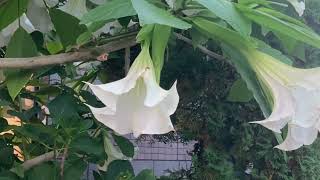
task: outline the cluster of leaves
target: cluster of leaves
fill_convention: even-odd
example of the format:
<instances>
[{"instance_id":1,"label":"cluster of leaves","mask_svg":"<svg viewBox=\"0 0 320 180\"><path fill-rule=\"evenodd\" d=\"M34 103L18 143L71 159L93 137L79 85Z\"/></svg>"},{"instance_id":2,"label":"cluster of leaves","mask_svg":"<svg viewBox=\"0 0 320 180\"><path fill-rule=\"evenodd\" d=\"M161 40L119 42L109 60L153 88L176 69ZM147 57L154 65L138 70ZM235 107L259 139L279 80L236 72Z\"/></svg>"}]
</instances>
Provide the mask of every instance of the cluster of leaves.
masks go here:
<instances>
[{"instance_id":1,"label":"cluster of leaves","mask_svg":"<svg viewBox=\"0 0 320 180\"><path fill-rule=\"evenodd\" d=\"M178 43L173 38L169 53L169 60L162 74L162 84L165 88L172 84L174 78L179 78L180 106L174 117L176 128L184 141L197 140L193 155L194 159L192 170L183 172L183 176L195 179L243 179L247 178L262 179L293 179L307 177L307 173L312 173L312 177L317 177L316 168L308 168L318 166L316 152L313 148L286 154L272 148L281 138L275 139L271 132L246 122L263 119L259 105L265 116L270 113L270 108L254 73L246 61L241 60L240 56L226 45L210 41L207 45L217 53L227 55L241 76L243 81L228 63L219 61L211 62L209 58ZM9 58L30 57L40 55L50 55L90 48L127 36L131 31L128 25L131 21L144 25L152 25L152 30L146 26L139 35L153 36L152 47L160 46L157 42L161 41L164 48L164 37L155 31L159 25L180 29L176 31L191 37L194 46L206 43L209 37L198 28L210 29L219 26L217 40L236 43L249 42L260 50L283 61L290 61L286 56L295 58L295 63L300 64L308 59L303 53L307 46L299 46L301 42L320 48L320 37L302 23L286 14L299 18L295 11L298 7L281 8L284 2L288 4L295 0L284 0L280 3L262 0L240 0L236 1L220 0L213 1L203 0L115 0L97 5L95 0L79 0L72 9L86 12L79 16L78 11L71 11L61 8L73 1L59 0L59 3L51 7L46 6L45 10L54 28L46 33L36 31L29 33L19 26L12 36L8 45L0 50L0 56ZM115 152L111 152L107 140L115 141L124 156L131 159L135 153L131 143L124 138L114 135L113 132L96 121L84 103L98 107L102 105L86 88L82 81L92 82L97 79L105 83L124 76L123 64L113 60L123 56L123 52L109 55L109 61L101 64L66 64L30 70L0 70L0 97L1 117L17 116L22 120L21 126L9 126L2 117L0 123L0 131L12 130L13 134L8 132L0 137L0 177L7 179L33 179L45 177L55 179L62 176L66 179L80 179L89 163L102 165L115 156ZM94 173L95 179L154 179L152 173L146 169L136 176L128 160L115 160L108 164L107 170ZM28 9L28 0L11 0L4 3L0 0L0 31L10 24ZM55 151L55 157L53 161L46 162L27 170L20 164L24 163L12 153L15 148L23 152L24 159L28 160L48 152ZM114 20L121 24L123 28L115 33L108 32L96 37L93 33ZM152 56L159 75L163 62L163 57L155 57L156 52ZM22 104L23 99L31 99L35 105L30 109L24 108ZM56 84L49 84L46 79L54 76L59 78ZM254 95L259 106L254 101L243 80ZM35 91L25 90L26 86L38 87ZM237 34L236 38L225 35L231 31ZM317 11L310 10L310 17L317 16ZM50 114L43 112L43 106L48 107ZM309 18L308 23L319 24ZM205 23L201 26L201 22L210 22L211 26ZM172 33L169 27L165 32ZM81 67L83 72L77 72ZM176 179L180 175L174 174ZM157 51L158 47L151 50Z\"/></svg>"},{"instance_id":2,"label":"cluster of leaves","mask_svg":"<svg viewBox=\"0 0 320 180\"><path fill-rule=\"evenodd\" d=\"M90 164L109 165L102 171L98 170L94 172L95 179L155 179L151 170L145 170L136 176L129 160L118 160L110 149L114 148L126 159L131 159L134 155L134 146L127 138L115 135L112 131L95 120L85 103L97 107L105 106L84 87L83 81L94 81L98 79L103 82L109 81L124 75L122 68L111 67L118 70L119 74L113 72L109 77L107 71L110 67L109 63L105 63L98 66L90 63L84 65L70 64L65 64L30 70L0 70L0 132L5 132L0 135L0 179L12 180L19 179L81 179L88 168ZM67 51L71 51L82 43L81 38L91 37L84 25L79 25L80 20L67 13L59 10L58 6L49 10L55 30L47 34L35 31L29 35L21 26L14 32L9 43L6 47L1 48L1 57L13 58L38 56L40 52L45 55L55 54ZM6 2L0 8L0 27L4 28L19 16L15 8L20 7L22 12L26 9L28 1L13 0ZM44 154L54 152L54 157L29 169L24 167L32 160ZM17 126L9 125L6 118L15 117L21 119L21 125ZM121 52L109 55L109 60L117 59L124 53ZM32 100L32 108L23 106L26 99ZM33 91L26 90L26 86L36 87ZM105 34L101 39L105 40L111 34ZM94 46L99 42L93 42ZM113 145L110 141L118 146Z\"/></svg>"}]
</instances>

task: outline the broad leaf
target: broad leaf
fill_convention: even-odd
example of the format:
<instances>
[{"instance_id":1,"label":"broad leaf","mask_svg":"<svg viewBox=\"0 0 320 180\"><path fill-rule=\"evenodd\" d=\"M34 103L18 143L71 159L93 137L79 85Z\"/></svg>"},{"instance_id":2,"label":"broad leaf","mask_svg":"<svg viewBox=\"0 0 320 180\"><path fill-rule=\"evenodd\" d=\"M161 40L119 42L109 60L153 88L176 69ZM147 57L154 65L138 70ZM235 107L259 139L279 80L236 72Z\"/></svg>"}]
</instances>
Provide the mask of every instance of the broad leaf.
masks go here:
<instances>
[{"instance_id":1,"label":"broad leaf","mask_svg":"<svg viewBox=\"0 0 320 180\"><path fill-rule=\"evenodd\" d=\"M81 133L81 134L74 138L70 145L71 150L74 151L78 151L87 154L92 154L96 156L101 158L105 154L104 151L104 147L102 142L98 142L97 139L94 139L89 136L88 133L84 132L86 133Z\"/></svg>"},{"instance_id":2,"label":"broad leaf","mask_svg":"<svg viewBox=\"0 0 320 180\"><path fill-rule=\"evenodd\" d=\"M55 180L57 179L59 175L57 169L60 167L56 167L52 164L47 163L43 163L41 164L36 166L26 172L26 179L39 180Z\"/></svg>"},{"instance_id":3,"label":"broad leaf","mask_svg":"<svg viewBox=\"0 0 320 180\"><path fill-rule=\"evenodd\" d=\"M25 12L29 1L27 0L9 0L0 6L0 31L10 24L19 17ZM19 10L18 8L19 6Z\"/></svg>"},{"instance_id":4,"label":"broad leaf","mask_svg":"<svg viewBox=\"0 0 320 180\"><path fill-rule=\"evenodd\" d=\"M136 15L136 12L133 7L131 3L131 0L113 0L97 7L95 9L91 10L81 18L81 24L87 24L95 22L106 21L114 19L116 19L124 17Z\"/></svg>"},{"instance_id":5,"label":"broad leaf","mask_svg":"<svg viewBox=\"0 0 320 180\"><path fill-rule=\"evenodd\" d=\"M219 24L205 19L197 17L193 19L193 23L196 25L196 29L205 35L211 38L213 38L222 41L231 45L234 47L239 48L239 49L247 47L248 48L254 48L256 47L256 43L252 39L243 37L238 33Z\"/></svg>"},{"instance_id":6,"label":"broad leaf","mask_svg":"<svg viewBox=\"0 0 320 180\"><path fill-rule=\"evenodd\" d=\"M51 117L53 117L54 123L58 123L64 127L72 127L76 126L80 122L76 121L80 118L79 116L77 107L79 106L79 105L76 98L69 94L61 94L54 99L50 102L49 102L48 106L50 113Z\"/></svg>"},{"instance_id":7,"label":"broad leaf","mask_svg":"<svg viewBox=\"0 0 320 180\"><path fill-rule=\"evenodd\" d=\"M137 13L138 13L139 19L141 25L150 24L160 24L169 26L174 27L180 29L187 29L191 28L191 25L180 19L174 16L165 10L158 7L152 4L145 0L132 0L132 4Z\"/></svg>"},{"instance_id":8,"label":"broad leaf","mask_svg":"<svg viewBox=\"0 0 320 180\"><path fill-rule=\"evenodd\" d=\"M110 163L108 167L107 172L105 175L104 179L107 180L120 180L126 178L127 178L134 175L134 172L131 164L129 161L121 160L115 160Z\"/></svg>"},{"instance_id":9,"label":"broad leaf","mask_svg":"<svg viewBox=\"0 0 320 180\"><path fill-rule=\"evenodd\" d=\"M88 164L81 159L78 159L74 160L70 160L66 161L66 163L64 173L64 179L67 180L79 180L83 176L84 172L86 169L88 165Z\"/></svg>"},{"instance_id":10,"label":"broad leaf","mask_svg":"<svg viewBox=\"0 0 320 180\"><path fill-rule=\"evenodd\" d=\"M140 30L136 37L137 41L138 42L142 42L142 41L150 39L151 36L153 32L155 25L153 24L149 25L144 25Z\"/></svg>"},{"instance_id":11,"label":"broad leaf","mask_svg":"<svg viewBox=\"0 0 320 180\"><path fill-rule=\"evenodd\" d=\"M148 169L144 169L146 170L142 170L133 180L156 180L156 178L152 170Z\"/></svg>"},{"instance_id":12,"label":"broad leaf","mask_svg":"<svg viewBox=\"0 0 320 180\"><path fill-rule=\"evenodd\" d=\"M87 29L85 25L79 25L79 21L80 22L77 18L58 9L51 9L50 12L50 16L54 25L55 28L59 36L64 47L67 49L77 44L77 40L80 35L87 31Z\"/></svg>"},{"instance_id":13,"label":"broad leaf","mask_svg":"<svg viewBox=\"0 0 320 180\"><path fill-rule=\"evenodd\" d=\"M320 36L311 30L311 29L301 25L299 22L299 24L292 18L291 17L292 21L288 16L282 15L280 16L281 13L275 13L275 11L269 10L265 8L261 9L253 9L243 6L238 5L238 8L245 16L257 23L270 29L275 32L284 34L292 38L297 40L314 46L320 48Z\"/></svg>"},{"instance_id":14,"label":"broad leaf","mask_svg":"<svg viewBox=\"0 0 320 180\"><path fill-rule=\"evenodd\" d=\"M230 90L229 94L227 98L228 101L235 102L249 102L253 97L251 91L249 91L246 84L242 79L239 79L235 81Z\"/></svg>"},{"instance_id":15,"label":"broad leaf","mask_svg":"<svg viewBox=\"0 0 320 180\"><path fill-rule=\"evenodd\" d=\"M129 157L133 157L134 155L134 147L132 143L127 139L121 136L113 135L113 137L115 141L119 147L121 151L125 156Z\"/></svg>"},{"instance_id":16,"label":"broad leaf","mask_svg":"<svg viewBox=\"0 0 320 180\"><path fill-rule=\"evenodd\" d=\"M24 29L20 28L19 27L12 37L7 48L6 58L10 58L31 57L37 56L37 48L34 42L31 37ZM9 93L12 99L15 99L16 97L22 89L28 82L32 76L32 72L27 70L6 70L5 73L7 79L6 80L6 84L8 88Z\"/></svg>"},{"instance_id":17,"label":"broad leaf","mask_svg":"<svg viewBox=\"0 0 320 180\"><path fill-rule=\"evenodd\" d=\"M160 78L161 72L164 62L164 58L165 52L171 33L171 29L169 26L159 25L155 25L153 32L152 41L152 58L156 76L158 84L160 82Z\"/></svg>"},{"instance_id":18,"label":"broad leaf","mask_svg":"<svg viewBox=\"0 0 320 180\"><path fill-rule=\"evenodd\" d=\"M0 118L0 132L2 132L7 128L8 124L7 120L1 117Z\"/></svg>"},{"instance_id":19,"label":"broad leaf","mask_svg":"<svg viewBox=\"0 0 320 180\"><path fill-rule=\"evenodd\" d=\"M240 13L238 11L235 7L233 3L227 0L195 0L197 1L204 6L214 13L215 15L224 20L229 24L237 31L241 34L245 36L249 36L251 32L251 22L247 19Z\"/></svg>"}]
</instances>

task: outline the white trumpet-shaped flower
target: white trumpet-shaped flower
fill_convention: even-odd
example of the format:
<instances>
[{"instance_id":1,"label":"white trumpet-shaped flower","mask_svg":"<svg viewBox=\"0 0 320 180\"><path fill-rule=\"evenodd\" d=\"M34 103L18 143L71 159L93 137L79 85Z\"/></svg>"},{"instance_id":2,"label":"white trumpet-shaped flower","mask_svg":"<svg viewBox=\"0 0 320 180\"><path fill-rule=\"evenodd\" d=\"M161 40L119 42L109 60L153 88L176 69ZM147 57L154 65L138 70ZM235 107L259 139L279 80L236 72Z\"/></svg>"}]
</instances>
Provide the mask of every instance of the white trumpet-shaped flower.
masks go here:
<instances>
[{"instance_id":1,"label":"white trumpet-shaped flower","mask_svg":"<svg viewBox=\"0 0 320 180\"><path fill-rule=\"evenodd\" d=\"M279 133L281 129L288 125L288 131L286 139L279 145L275 147L287 151L296 149L304 145L309 145L313 143L317 137L318 132L320 129L320 68L306 69L301 69L292 67L264 53L257 51L251 51L247 55L250 63L257 74L259 79L269 91L272 97L273 105L273 109L271 114L266 120L253 122L260 124L273 131Z\"/></svg>"},{"instance_id":2,"label":"white trumpet-shaped flower","mask_svg":"<svg viewBox=\"0 0 320 180\"><path fill-rule=\"evenodd\" d=\"M89 106L96 119L121 135L132 133L137 137L142 134L163 134L174 130L170 117L175 111L179 102L179 98L176 87L176 83L167 91L163 89L157 84L153 64L149 52L149 43L145 43L142 47L142 50L132 65L126 77L117 81L100 85L93 85L88 83L93 92L106 106L102 108L96 108Z\"/></svg>"}]
</instances>

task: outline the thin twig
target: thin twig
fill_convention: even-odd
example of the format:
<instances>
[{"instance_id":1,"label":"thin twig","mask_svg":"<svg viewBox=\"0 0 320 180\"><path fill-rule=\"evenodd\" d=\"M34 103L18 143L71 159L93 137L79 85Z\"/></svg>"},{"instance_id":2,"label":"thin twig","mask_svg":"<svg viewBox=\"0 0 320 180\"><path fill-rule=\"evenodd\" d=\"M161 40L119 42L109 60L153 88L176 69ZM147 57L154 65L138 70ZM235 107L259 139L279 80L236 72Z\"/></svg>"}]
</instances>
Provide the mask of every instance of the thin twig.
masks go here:
<instances>
[{"instance_id":1,"label":"thin twig","mask_svg":"<svg viewBox=\"0 0 320 180\"><path fill-rule=\"evenodd\" d=\"M75 52L64 53L55 55L43 56L27 58L0 58L0 69L30 69L37 68L45 66L55 65L68 63L82 61L91 61L96 60L101 54L113 52L124 48L133 46L137 44L134 36L125 38L102 45L94 48L88 49L80 49L79 51Z\"/></svg>"},{"instance_id":2,"label":"thin twig","mask_svg":"<svg viewBox=\"0 0 320 180\"><path fill-rule=\"evenodd\" d=\"M130 61L131 63L130 58L130 54L131 50L130 52L130 47L126 47L128 48L125 48L125 59L124 57L125 61L124 70L125 70L125 74L127 74L129 70L130 66Z\"/></svg>"},{"instance_id":3,"label":"thin twig","mask_svg":"<svg viewBox=\"0 0 320 180\"><path fill-rule=\"evenodd\" d=\"M196 47L203 53L209 56L219 60L224 60L227 58L214 52L209 50L206 47L199 45ZM185 42L190 45L194 45L192 44L192 40L180 34L176 33L173 34L177 37L176 38Z\"/></svg>"},{"instance_id":4,"label":"thin twig","mask_svg":"<svg viewBox=\"0 0 320 180\"><path fill-rule=\"evenodd\" d=\"M51 160L56 156L53 155L55 155L54 151L50 151L50 152L43 154L32 159L26 161L21 165L25 171L26 171L30 169L35 166L40 164Z\"/></svg>"},{"instance_id":5,"label":"thin twig","mask_svg":"<svg viewBox=\"0 0 320 180\"><path fill-rule=\"evenodd\" d=\"M64 173L64 169L65 161L68 151L68 145L64 150L61 160L60 169L60 175L62 180L63 180Z\"/></svg>"}]
</instances>

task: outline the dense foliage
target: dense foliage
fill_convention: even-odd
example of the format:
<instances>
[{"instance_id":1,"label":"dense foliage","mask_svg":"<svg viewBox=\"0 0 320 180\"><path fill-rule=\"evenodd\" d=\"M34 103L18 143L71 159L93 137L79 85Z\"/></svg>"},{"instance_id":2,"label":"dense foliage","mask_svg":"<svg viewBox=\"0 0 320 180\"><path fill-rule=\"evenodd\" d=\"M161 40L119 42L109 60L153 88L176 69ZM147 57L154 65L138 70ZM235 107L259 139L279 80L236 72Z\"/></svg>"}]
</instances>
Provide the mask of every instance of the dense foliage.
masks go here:
<instances>
[{"instance_id":1,"label":"dense foliage","mask_svg":"<svg viewBox=\"0 0 320 180\"><path fill-rule=\"evenodd\" d=\"M0 135L0 179L81 179L89 164L97 164L99 170L93 172L94 179L101 180L117 179L126 180L155 179L151 170L145 170L138 174L134 174L130 161L134 156L135 150L131 142L104 125L95 118L86 104L96 107L101 107L105 105L97 99L83 82L97 82L108 83L122 78L127 74L129 64L128 57L132 60L140 53L140 46L128 42L137 36L137 41L143 44L151 41L151 54L157 79L162 87L169 88L177 79L180 102L177 110L171 118L177 132L153 137L161 141L168 142L178 137L183 142L196 141L194 149L190 154L193 158L191 169L172 172L170 176L161 179L285 179L318 179L320 164L319 144L318 140L310 146L305 146L295 151L285 152L273 147L281 142L286 135L277 135L259 125L248 123L252 121L258 121L269 115L273 102L269 102L268 94L247 62L242 60L235 47L244 42L258 46L257 49L284 62L292 62L294 66L306 68L319 67L318 57L320 53L320 38L313 31L320 33L320 3L316 0L308 1L306 10L301 18L301 7L286 0L269 1L259 0L239 0L235 1L221 0L210 1L200 0L78 0L28 0L0 0L0 56L5 62L19 58L30 58L40 55L54 61L55 55L64 55L62 59L73 53L89 52L90 58L76 56L75 60L28 68L2 68L0 61L0 132L5 132ZM51 158L29 166L31 161L44 155ZM201 27L202 20L207 20L211 23ZM217 26L216 31L206 32L205 30ZM189 38L183 41L176 34ZM26 16L33 25L30 29ZM127 43L120 44L122 39L127 39ZM86 60L80 63L73 63L77 60ZM310 26L313 30L304 25L301 21ZM232 33L236 33L237 37L233 39ZM106 46L110 41L112 47Z\"/></svg>"}]
</instances>

